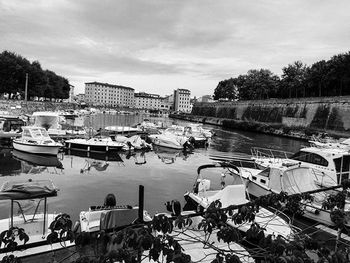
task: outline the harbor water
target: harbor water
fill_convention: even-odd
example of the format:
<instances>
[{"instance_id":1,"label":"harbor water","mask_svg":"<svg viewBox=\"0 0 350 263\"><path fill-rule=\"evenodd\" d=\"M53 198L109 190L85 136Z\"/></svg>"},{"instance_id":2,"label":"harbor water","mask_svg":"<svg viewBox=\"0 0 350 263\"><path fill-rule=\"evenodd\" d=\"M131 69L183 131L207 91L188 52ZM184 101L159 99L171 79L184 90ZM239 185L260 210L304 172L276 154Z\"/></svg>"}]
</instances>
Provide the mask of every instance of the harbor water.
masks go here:
<instances>
[{"instance_id":1,"label":"harbor water","mask_svg":"<svg viewBox=\"0 0 350 263\"><path fill-rule=\"evenodd\" d=\"M294 152L298 150L305 142L298 140L261 134L229 130L214 126L204 126L215 130L215 135L207 148L197 148L191 153L183 153L182 151L156 147L154 151L133 153L125 152L115 153L107 156L103 154L88 154L84 152L71 152L59 153L58 158L44 157L14 151L8 148L0 148L0 185L9 180L18 181L32 179L51 179L59 189L58 196L49 198L48 203L50 212L61 212L68 213L74 220L78 220L79 213L93 205L102 205L107 194L112 193L116 194L118 204L138 205L138 185L145 185L145 208L151 214L165 210L164 202L176 199L184 203L183 194L192 187L197 174L198 166L213 162L213 156L224 156L229 157L241 153L250 154L251 147L259 147L270 148ZM118 115L100 114L86 118L85 123L96 129L112 125L123 125L127 126L141 122L145 117L155 122L161 122L168 125L174 123L183 124L184 122L166 118L152 118L140 115ZM0 201L0 217L6 219L9 215L9 201Z\"/></svg>"}]
</instances>

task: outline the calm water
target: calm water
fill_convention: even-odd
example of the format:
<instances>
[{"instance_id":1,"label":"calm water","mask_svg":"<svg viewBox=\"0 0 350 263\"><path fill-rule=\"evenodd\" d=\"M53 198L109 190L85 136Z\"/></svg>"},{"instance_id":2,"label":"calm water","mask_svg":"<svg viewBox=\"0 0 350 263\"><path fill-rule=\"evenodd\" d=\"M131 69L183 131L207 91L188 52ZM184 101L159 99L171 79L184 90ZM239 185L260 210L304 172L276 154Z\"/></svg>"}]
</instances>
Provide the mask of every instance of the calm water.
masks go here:
<instances>
[{"instance_id":1,"label":"calm water","mask_svg":"<svg viewBox=\"0 0 350 263\"><path fill-rule=\"evenodd\" d=\"M279 149L294 152L299 149L303 142L286 138L270 136L261 134L227 130L213 126L205 127L215 129L216 135L207 149L201 148L195 149L193 153L185 155L181 152L169 149L156 149L152 152L131 154L123 153L115 154L110 156L98 155L89 156L84 153L63 153L58 156L58 160L54 158L31 155L14 151L10 149L0 148L0 185L9 180L51 179L60 190L58 196L49 199L49 211L64 212L69 214L77 221L80 210L86 210L90 205L102 205L107 193L115 193L118 204L127 204L134 205L138 203L138 185L145 185L145 208L152 214L156 212L165 210L164 202L174 199L183 200L183 195L186 191L191 189L196 176L196 170L198 166L213 162L210 158L211 155L232 155L236 153L250 153L250 148L255 146ZM85 121L95 128L111 125L131 125L142 121L146 116L120 115L95 115ZM9 201L0 201L0 218L8 217ZM156 121L184 123L172 119L152 118L147 118Z\"/></svg>"}]
</instances>

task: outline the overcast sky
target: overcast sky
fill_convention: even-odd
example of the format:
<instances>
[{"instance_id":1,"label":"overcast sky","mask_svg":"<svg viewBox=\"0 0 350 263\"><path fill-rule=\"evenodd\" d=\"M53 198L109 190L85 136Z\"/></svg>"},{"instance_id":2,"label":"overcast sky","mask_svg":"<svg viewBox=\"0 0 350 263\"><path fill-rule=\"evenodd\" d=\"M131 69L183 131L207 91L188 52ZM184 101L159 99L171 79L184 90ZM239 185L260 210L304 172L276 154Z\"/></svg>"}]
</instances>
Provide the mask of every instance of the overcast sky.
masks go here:
<instances>
[{"instance_id":1,"label":"overcast sky","mask_svg":"<svg viewBox=\"0 0 350 263\"><path fill-rule=\"evenodd\" d=\"M108 0L0 0L0 49L18 53L31 61L38 60L44 69L49 69L66 78L76 87L76 93L84 92L84 82L96 81L133 87L136 92L142 91L164 95L172 93L174 89L185 88L191 90L191 97L212 94L219 81L245 73L250 69L267 68L280 75L283 67L299 59L309 65L321 59L327 59L336 54L350 51L350 0L266 0L262 1L254 0Z\"/></svg>"}]
</instances>

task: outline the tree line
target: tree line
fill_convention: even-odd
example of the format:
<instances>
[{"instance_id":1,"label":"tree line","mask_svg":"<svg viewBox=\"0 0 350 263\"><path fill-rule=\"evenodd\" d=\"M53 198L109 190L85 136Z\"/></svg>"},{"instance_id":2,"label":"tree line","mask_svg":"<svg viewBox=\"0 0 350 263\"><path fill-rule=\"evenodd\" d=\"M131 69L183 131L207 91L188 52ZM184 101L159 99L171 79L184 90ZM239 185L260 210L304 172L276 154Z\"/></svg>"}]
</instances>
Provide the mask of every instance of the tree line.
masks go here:
<instances>
[{"instance_id":1,"label":"tree line","mask_svg":"<svg viewBox=\"0 0 350 263\"><path fill-rule=\"evenodd\" d=\"M350 95L350 52L336 55L330 59L318 61L310 66L308 66L299 60L283 68L281 77L275 74L268 69L254 69L250 70L245 74L225 80L219 82L214 92L214 99L247 100L277 98L295 98L312 97L339 96Z\"/></svg>"},{"instance_id":2,"label":"tree line","mask_svg":"<svg viewBox=\"0 0 350 263\"><path fill-rule=\"evenodd\" d=\"M43 70L39 62L35 61L31 62L25 58L15 53L7 51L3 51L0 55L0 94L9 94L10 98L20 95L21 99L25 97L25 90L26 74L28 74L28 99L32 99L35 97L42 97L52 99L52 98L59 99L65 99L69 98L70 85L67 79L58 75L54 72L49 70Z\"/></svg>"}]
</instances>

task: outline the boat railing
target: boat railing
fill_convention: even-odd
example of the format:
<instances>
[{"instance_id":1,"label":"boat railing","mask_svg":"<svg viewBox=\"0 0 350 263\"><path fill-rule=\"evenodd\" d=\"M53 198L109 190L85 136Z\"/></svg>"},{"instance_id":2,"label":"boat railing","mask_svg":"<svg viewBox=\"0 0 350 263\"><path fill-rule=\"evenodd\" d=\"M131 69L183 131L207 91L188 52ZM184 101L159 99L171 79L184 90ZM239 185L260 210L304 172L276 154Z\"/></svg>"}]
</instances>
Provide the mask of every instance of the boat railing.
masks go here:
<instances>
[{"instance_id":1,"label":"boat railing","mask_svg":"<svg viewBox=\"0 0 350 263\"><path fill-rule=\"evenodd\" d=\"M269 158L274 159L285 159L290 158L293 154L294 153L280 150L265 148L256 147L252 147L251 150L252 157L255 159Z\"/></svg>"}]
</instances>

